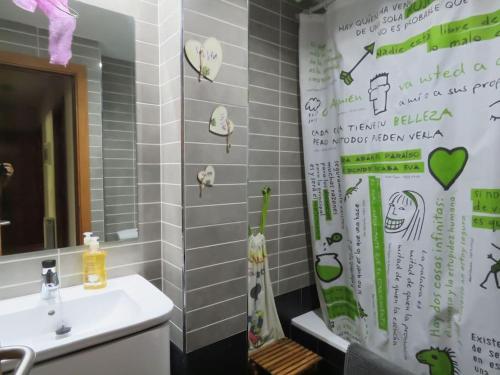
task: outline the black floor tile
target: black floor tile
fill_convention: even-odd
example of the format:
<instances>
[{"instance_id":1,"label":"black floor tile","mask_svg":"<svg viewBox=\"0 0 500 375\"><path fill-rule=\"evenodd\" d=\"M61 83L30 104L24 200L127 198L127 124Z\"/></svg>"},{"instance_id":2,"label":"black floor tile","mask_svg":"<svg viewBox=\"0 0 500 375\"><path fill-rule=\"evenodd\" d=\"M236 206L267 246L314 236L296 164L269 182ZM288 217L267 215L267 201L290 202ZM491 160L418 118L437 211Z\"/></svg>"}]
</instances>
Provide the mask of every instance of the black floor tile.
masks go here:
<instances>
[{"instance_id":1,"label":"black floor tile","mask_svg":"<svg viewBox=\"0 0 500 375\"><path fill-rule=\"evenodd\" d=\"M343 367L332 366L328 361L322 360L319 364L316 372L315 375L343 375Z\"/></svg>"},{"instance_id":2,"label":"black floor tile","mask_svg":"<svg viewBox=\"0 0 500 375\"><path fill-rule=\"evenodd\" d=\"M226 375L247 375L248 353L247 338L246 331L242 333L200 349L188 354L181 353L177 348L171 350L172 356L172 375L199 375L203 374Z\"/></svg>"}]
</instances>

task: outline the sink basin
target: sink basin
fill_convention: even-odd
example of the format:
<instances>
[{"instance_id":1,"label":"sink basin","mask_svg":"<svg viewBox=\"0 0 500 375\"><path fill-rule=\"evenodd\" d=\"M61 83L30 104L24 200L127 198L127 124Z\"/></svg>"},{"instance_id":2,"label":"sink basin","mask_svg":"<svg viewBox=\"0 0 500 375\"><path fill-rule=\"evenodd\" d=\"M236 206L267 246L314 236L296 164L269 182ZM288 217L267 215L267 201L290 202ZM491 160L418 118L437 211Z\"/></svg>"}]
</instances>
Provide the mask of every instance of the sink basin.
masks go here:
<instances>
[{"instance_id":1,"label":"sink basin","mask_svg":"<svg viewBox=\"0 0 500 375\"><path fill-rule=\"evenodd\" d=\"M173 309L173 302L154 286L139 275L134 275L109 280L107 288L99 290L85 290L80 286L61 289L61 304L41 300L38 294L0 301L0 345L5 346L25 345L32 348L36 353L36 362L43 361L149 329L162 324L169 320ZM72 328L67 335L56 335L55 330L61 318L66 325Z\"/></svg>"}]
</instances>

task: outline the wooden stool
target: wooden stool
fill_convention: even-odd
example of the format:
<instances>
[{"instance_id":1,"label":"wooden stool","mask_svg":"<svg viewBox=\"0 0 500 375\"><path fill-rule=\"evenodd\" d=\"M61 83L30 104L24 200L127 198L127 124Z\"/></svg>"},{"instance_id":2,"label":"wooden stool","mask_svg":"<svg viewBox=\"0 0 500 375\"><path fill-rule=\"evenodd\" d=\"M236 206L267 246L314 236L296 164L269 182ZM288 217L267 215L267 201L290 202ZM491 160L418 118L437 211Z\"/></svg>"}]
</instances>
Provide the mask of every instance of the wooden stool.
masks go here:
<instances>
[{"instance_id":1,"label":"wooden stool","mask_svg":"<svg viewBox=\"0 0 500 375\"><path fill-rule=\"evenodd\" d=\"M260 349L258 349L250 353L249 358L250 364L253 369L255 375L261 370L268 374L277 375L289 375L300 374L314 368L321 359L318 355L295 342L287 338L276 341Z\"/></svg>"}]
</instances>

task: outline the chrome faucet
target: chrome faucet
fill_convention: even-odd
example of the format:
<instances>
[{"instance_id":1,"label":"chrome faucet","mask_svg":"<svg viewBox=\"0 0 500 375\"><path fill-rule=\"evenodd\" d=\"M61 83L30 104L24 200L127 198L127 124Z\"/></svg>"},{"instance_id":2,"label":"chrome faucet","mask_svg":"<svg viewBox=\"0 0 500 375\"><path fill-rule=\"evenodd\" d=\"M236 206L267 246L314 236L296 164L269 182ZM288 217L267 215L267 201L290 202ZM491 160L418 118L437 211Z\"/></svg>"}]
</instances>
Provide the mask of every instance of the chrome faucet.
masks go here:
<instances>
[{"instance_id":1,"label":"chrome faucet","mask_svg":"<svg viewBox=\"0 0 500 375\"><path fill-rule=\"evenodd\" d=\"M42 262L42 271L41 275L42 279L41 290L41 298L44 300L55 300L58 298L58 294L60 286L59 280L56 267L56 260L46 260Z\"/></svg>"},{"instance_id":2,"label":"chrome faucet","mask_svg":"<svg viewBox=\"0 0 500 375\"><path fill-rule=\"evenodd\" d=\"M42 273L41 298L47 302L53 308L48 313L49 316L55 316L56 321L55 334L58 336L64 336L71 332L71 327L65 324L64 319L63 307L60 294L60 284L56 267L56 260L46 260L42 262Z\"/></svg>"}]
</instances>

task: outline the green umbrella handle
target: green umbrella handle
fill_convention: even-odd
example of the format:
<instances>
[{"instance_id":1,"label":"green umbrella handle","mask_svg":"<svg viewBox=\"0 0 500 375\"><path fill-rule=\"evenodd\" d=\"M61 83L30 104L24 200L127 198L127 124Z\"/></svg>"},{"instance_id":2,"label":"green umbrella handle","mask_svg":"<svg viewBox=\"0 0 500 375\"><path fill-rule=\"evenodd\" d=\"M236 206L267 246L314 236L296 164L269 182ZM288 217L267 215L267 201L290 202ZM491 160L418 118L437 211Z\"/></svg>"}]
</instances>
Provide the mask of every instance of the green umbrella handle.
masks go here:
<instances>
[{"instance_id":1,"label":"green umbrella handle","mask_svg":"<svg viewBox=\"0 0 500 375\"><path fill-rule=\"evenodd\" d=\"M263 203L261 216L260 227L260 233L264 235L269 205L271 194L271 188L267 186L265 186L262 191L263 197Z\"/></svg>"}]
</instances>

